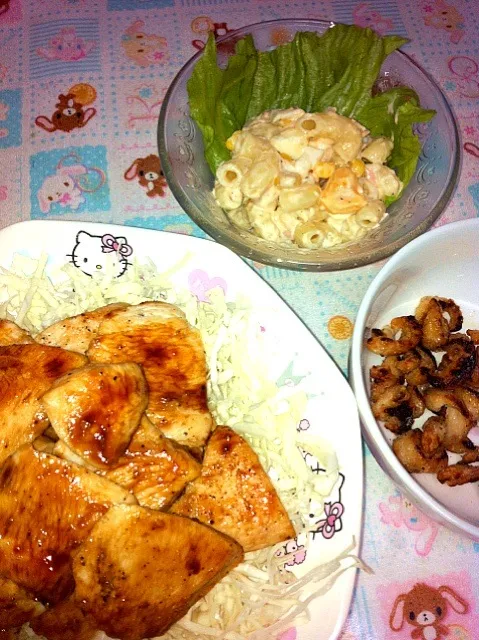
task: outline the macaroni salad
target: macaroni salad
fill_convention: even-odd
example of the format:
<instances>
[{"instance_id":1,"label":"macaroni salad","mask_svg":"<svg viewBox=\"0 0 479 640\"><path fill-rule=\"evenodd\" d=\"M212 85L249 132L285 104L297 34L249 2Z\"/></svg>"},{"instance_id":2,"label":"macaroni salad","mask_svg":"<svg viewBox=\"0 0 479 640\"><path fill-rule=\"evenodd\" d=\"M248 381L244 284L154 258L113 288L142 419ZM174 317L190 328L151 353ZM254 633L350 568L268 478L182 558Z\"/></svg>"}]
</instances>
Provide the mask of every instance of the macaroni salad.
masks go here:
<instances>
[{"instance_id":1,"label":"macaroni salad","mask_svg":"<svg viewBox=\"0 0 479 640\"><path fill-rule=\"evenodd\" d=\"M367 129L353 119L338 114L334 108L320 113L308 113L298 108L266 111L245 124L244 128L233 133L226 144L232 155L231 159L220 164L217 170L214 191L215 199L233 223L269 241L284 245L294 244L304 248L328 248L342 243L360 239L370 230L377 227L386 214L385 198L399 195L403 185L394 171L385 164L393 148L392 140L384 137L372 138Z\"/></svg>"}]
</instances>

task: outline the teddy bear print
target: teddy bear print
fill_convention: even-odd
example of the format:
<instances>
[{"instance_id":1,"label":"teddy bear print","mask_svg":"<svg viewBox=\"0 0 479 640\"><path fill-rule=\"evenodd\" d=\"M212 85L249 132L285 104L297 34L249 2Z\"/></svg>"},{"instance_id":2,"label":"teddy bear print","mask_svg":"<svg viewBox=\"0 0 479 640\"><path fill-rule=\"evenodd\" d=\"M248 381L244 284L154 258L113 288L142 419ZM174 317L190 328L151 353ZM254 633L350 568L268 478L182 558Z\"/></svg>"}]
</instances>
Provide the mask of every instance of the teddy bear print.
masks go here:
<instances>
[{"instance_id":1,"label":"teddy bear print","mask_svg":"<svg viewBox=\"0 0 479 640\"><path fill-rule=\"evenodd\" d=\"M168 61L167 43L166 39L157 35L152 34L148 34L143 31L144 23L142 20L137 20L126 30L121 43L126 55L140 66L148 66L154 64L160 64Z\"/></svg>"},{"instance_id":2,"label":"teddy bear print","mask_svg":"<svg viewBox=\"0 0 479 640\"><path fill-rule=\"evenodd\" d=\"M150 197L161 196L165 196L166 181L161 167L160 158L156 155L152 154L144 158L136 158L124 174L125 179L129 181L137 178L140 185L146 189L146 195Z\"/></svg>"},{"instance_id":3,"label":"teddy bear print","mask_svg":"<svg viewBox=\"0 0 479 640\"><path fill-rule=\"evenodd\" d=\"M191 26L193 33L203 36L204 40L200 39L193 39L192 44L196 49L200 51L205 47L209 34L212 33L214 37L215 41L234 30L229 28L226 22L214 22L209 16L199 16L192 21ZM218 48L217 46L218 51L228 54L234 54L235 50L236 40L233 40L226 43L219 43Z\"/></svg>"},{"instance_id":4,"label":"teddy bear print","mask_svg":"<svg viewBox=\"0 0 479 640\"><path fill-rule=\"evenodd\" d=\"M38 116L35 120L35 124L46 131L51 133L57 131L70 132L75 129L84 127L96 113L96 108L90 107L85 109L83 104L79 102L77 97L72 92L65 95L61 93L58 97L58 101L56 104L56 109L52 115L51 119L44 115Z\"/></svg>"},{"instance_id":5,"label":"teddy bear print","mask_svg":"<svg viewBox=\"0 0 479 640\"><path fill-rule=\"evenodd\" d=\"M382 15L370 6L370 4L366 2L362 2L356 6L353 12L354 23L359 26L367 28L368 27L373 29L378 33L382 35L393 29L394 26L392 20Z\"/></svg>"},{"instance_id":6,"label":"teddy bear print","mask_svg":"<svg viewBox=\"0 0 479 640\"><path fill-rule=\"evenodd\" d=\"M446 30L450 35L450 41L455 44L459 43L464 34L464 18L454 6L446 3L445 0L436 0L435 6L433 9L429 4L428 7L431 11L424 19L426 26L430 26L439 29Z\"/></svg>"},{"instance_id":7,"label":"teddy bear print","mask_svg":"<svg viewBox=\"0 0 479 640\"><path fill-rule=\"evenodd\" d=\"M50 39L48 46L37 48L37 54L49 61L57 60L67 62L72 62L81 60L87 56L95 47L95 43L91 41L86 41L82 38L77 36L75 27L64 27L57 35Z\"/></svg>"},{"instance_id":8,"label":"teddy bear print","mask_svg":"<svg viewBox=\"0 0 479 640\"><path fill-rule=\"evenodd\" d=\"M394 603L389 622L392 631L401 631L405 623L413 627L410 637L414 640L437 640L449 638L449 628L442 623L449 606L457 613L464 614L468 611L468 604L451 588L447 586L442 586L436 589L424 583L418 583L407 593L399 595Z\"/></svg>"}]
</instances>

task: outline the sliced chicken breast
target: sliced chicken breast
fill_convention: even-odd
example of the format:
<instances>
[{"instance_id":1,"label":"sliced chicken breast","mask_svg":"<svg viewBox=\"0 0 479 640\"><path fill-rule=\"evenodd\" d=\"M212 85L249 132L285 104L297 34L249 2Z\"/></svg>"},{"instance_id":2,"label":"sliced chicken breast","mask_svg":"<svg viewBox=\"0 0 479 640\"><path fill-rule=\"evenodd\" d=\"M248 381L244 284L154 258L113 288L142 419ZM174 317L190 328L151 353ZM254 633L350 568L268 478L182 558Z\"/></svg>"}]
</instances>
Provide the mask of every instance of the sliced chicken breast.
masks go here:
<instances>
[{"instance_id":1,"label":"sliced chicken breast","mask_svg":"<svg viewBox=\"0 0 479 640\"><path fill-rule=\"evenodd\" d=\"M31 442L45 430L49 421L44 413L39 399L50 387L56 379L69 371L85 364L85 356L54 347L35 344L25 344L0 347L0 465L11 454L24 444Z\"/></svg>"},{"instance_id":2,"label":"sliced chicken breast","mask_svg":"<svg viewBox=\"0 0 479 640\"><path fill-rule=\"evenodd\" d=\"M116 464L98 473L133 493L141 506L153 509L166 510L180 494L188 483L200 475L201 464L191 455L187 449L166 437L144 416L125 453ZM53 453L59 457L84 466L92 470L96 470L71 450L63 441L59 440L54 446Z\"/></svg>"},{"instance_id":3,"label":"sliced chicken breast","mask_svg":"<svg viewBox=\"0 0 479 640\"><path fill-rule=\"evenodd\" d=\"M62 439L72 451L97 468L107 468L116 463L124 453L139 424L148 403L148 387L140 365L132 363L120 364L91 364L70 372L58 379L42 397L42 402L48 417L58 437Z\"/></svg>"},{"instance_id":4,"label":"sliced chicken breast","mask_svg":"<svg viewBox=\"0 0 479 640\"><path fill-rule=\"evenodd\" d=\"M115 303L62 320L46 328L36 336L36 341L42 344L61 347L68 350L82 353L86 352L91 341L96 335L99 325L111 313L129 306L125 303Z\"/></svg>"},{"instance_id":5,"label":"sliced chicken breast","mask_svg":"<svg viewBox=\"0 0 479 640\"><path fill-rule=\"evenodd\" d=\"M17 344L29 344L34 343L32 336L26 331L22 329L17 325L15 323L5 319L0 319L0 346L7 346Z\"/></svg>"},{"instance_id":6,"label":"sliced chicken breast","mask_svg":"<svg viewBox=\"0 0 479 640\"><path fill-rule=\"evenodd\" d=\"M296 535L291 522L269 478L262 467L256 454L245 440L230 428L223 426L217 428L211 436L206 447L201 475L187 487L184 493L173 506L170 511L205 523L237 540L243 547L245 552L263 548L294 537Z\"/></svg>"},{"instance_id":7,"label":"sliced chicken breast","mask_svg":"<svg viewBox=\"0 0 479 640\"><path fill-rule=\"evenodd\" d=\"M47 601L60 601L72 587L70 564L70 552L83 541L96 521L115 503L135 503L135 499L128 491L87 470L50 455L36 451L32 446L24 446L6 460L0 471L0 568L1 574Z\"/></svg>"},{"instance_id":8,"label":"sliced chicken breast","mask_svg":"<svg viewBox=\"0 0 479 640\"><path fill-rule=\"evenodd\" d=\"M46 608L31 594L20 587L14 582L8 579L0 577L0 629L5 630L17 628L30 621L36 616L40 615Z\"/></svg>"},{"instance_id":9,"label":"sliced chicken breast","mask_svg":"<svg viewBox=\"0 0 479 640\"><path fill-rule=\"evenodd\" d=\"M205 354L199 332L190 325L176 307L159 302L148 302L111 313L100 325L97 338L93 340L87 352L88 357L94 362L135 362L142 365L149 386L149 404L146 412L149 419L169 437L186 446L195 447L204 445L213 425L213 420L207 406L206 389L206 378L207 374Z\"/></svg>"},{"instance_id":10,"label":"sliced chicken breast","mask_svg":"<svg viewBox=\"0 0 479 640\"><path fill-rule=\"evenodd\" d=\"M183 617L195 602L209 591L214 585L243 559L243 551L236 542L211 528L184 518L142 508L123 505L112 507L93 529L91 534L73 554L73 569L76 587L74 597L84 611L96 619L98 627L110 636L124 640L137 640L159 636L166 632L170 626Z\"/></svg>"},{"instance_id":11,"label":"sliced chicken breast","mask_svg":"<svg viewBox=\"0 0 479 640\"><path fill-rule=\"evenodd\" d=\"M188 483L200 475L201 466L184 447L165 437L145 416L141 423L125 453L114 467L103 473L107 478L132 492L140 505L154 509L166 509L177 497Z\"/></svg>"},{"instance_id":12,"label":"sliced chicken breast","mask_svg":"<svg viewBox=\"0 0 479 640\"><path fill-rule=\"evenodd\" d=\"M45 637L48 640L93 640L97 632L97 626L95 620L82 612L78 605L69 598L48 609L30 622L30 626L37 635Z\"/></svg>"}]
</instances>

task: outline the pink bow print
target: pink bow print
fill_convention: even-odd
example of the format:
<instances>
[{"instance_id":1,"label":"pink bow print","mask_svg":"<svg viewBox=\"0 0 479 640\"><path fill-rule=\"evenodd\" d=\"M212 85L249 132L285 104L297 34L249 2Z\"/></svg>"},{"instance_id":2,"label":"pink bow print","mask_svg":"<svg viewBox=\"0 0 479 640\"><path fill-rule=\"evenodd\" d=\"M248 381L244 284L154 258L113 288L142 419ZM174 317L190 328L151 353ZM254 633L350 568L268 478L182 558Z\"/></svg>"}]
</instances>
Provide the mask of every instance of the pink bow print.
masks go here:
<instances>
[{"instance_id":1,"label":"pink bow print","mask_svg":"<svg viewBox=\"0 0 479 640\"><path fill-rule=\"evenodd\" d=\"M102 244L102 252L104 253L119 252L124 258L129 256L134 252L130 245L127 244L126 239L120 237L116 238L110 234L106 234L101 238Z\"/></svg>"},{"instance_id":2,"label":"pink bow print","mask_svg":"<svg viewBox=\"0 0 479 640\"><path fill-rule=\"evenodd\" d=\"M336 532L341 529L341 517L344 511L344 507L341 503L338 502L334 503L325 503L324 507L326 518L319 521L317 531L322 533L324 538L329 539L333 537Z\"/></svg>"}]
</instances>

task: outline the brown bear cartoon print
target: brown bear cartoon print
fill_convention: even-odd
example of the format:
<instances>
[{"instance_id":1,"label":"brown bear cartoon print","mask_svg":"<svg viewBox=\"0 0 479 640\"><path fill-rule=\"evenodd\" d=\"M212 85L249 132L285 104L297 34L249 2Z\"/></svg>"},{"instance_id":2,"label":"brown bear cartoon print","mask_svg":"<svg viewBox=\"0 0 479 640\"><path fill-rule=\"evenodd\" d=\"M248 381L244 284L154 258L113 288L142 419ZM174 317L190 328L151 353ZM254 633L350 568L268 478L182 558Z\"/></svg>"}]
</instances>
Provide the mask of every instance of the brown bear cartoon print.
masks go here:
<instances>
[{"instance_id":1,"label":"brown bear cartoon print","mask_svg":"<svg viewBox=\"0 0 479 640\"><path fill-rule=\"evenodd\" d=\"M394 631L401 631L405 623L413 627L410 637L414 640L444 640L449 637L449 629L442 623L449 606L457 613L464 614L468 611L468 605L452 588L445 586L434 588L424 583L417 583L408 593L402 594L397 597L390 615L390 628Z\"/></svg>"},{"instance_id":2,"label":"brown bear cartoon print","mask_svg":"<svg viewBox=\"0 0 479 640\"><path fill-rule=\"evenodd\" d=\"M74 94L70 93L65 95L61 93L58 97L58 102L56 105L56 110L52 115L51 119L44 115L38 116L35 120L35 124L46 131L51 132L57 131L70 132L75 129L79 128L83 128L96 113L96 108L90 107L85 109L83 104L79 103Z\"/></svg>"},{"instance_id":3,"label":"brown bear cartoon print","mask_svg":"<svg viewBox=\"0 0 479 640\"><path fill-rule=\"evenodd\" d=\"M160 158L156 155L152 154L144 158L136 158L124 174L125 179L129 181L137 178L140 185L146 189L146 195L150 197L161 196L165 196L166 181L161 167Z\"/></svg>"}]
</instances>

